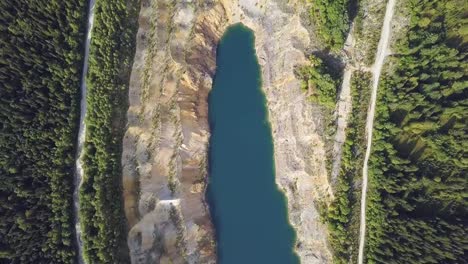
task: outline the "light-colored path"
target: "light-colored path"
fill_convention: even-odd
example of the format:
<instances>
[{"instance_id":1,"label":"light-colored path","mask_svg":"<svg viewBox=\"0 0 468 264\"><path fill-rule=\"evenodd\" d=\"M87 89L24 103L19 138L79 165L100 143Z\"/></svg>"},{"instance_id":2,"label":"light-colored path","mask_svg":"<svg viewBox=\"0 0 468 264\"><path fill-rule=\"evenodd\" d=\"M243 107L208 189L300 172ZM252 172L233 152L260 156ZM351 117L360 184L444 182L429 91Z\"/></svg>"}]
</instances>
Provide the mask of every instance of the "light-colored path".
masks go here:
<instances>
[{"instance_id":1,"label":"light-colored path","mask_svg":"<svg viewBox=\"0 0 468 264\"><path fill-rule=\"evenodd\" d=\"M337 128L334 141L333 150L333 155L334 159L332 164L331 179L333 184L335 183L339 173L341 164L342 148L346 138L346 130L348 123L348 118L351 111L351 78L352 74L355 69L353 58L353 51L355 44L353 33L355 32L352 27L346 41L343 52L346 54L346 59L342 83L340 91L339 98L336 109L337 121Z\"/></svg>"},{"instance_id":2,"label":"light-colored path","mask_svg":"<svg viewBox=\"0 0 468 264\"><path fill-rule=\"evenodd\" d=\"M76 240L78 252L78 264L84 264L83 253L83 247L81 237L81 230L79 218L79 189L81 185L83 176L82 160L81 160L83 153L83 146L85 138L86 129L85 122L85 117L87 109L86 100L87 89L86 84L86 76L88 69L89 51L91 39L91 35L94 19L94 12L95 0L90 0L89 2L87 30L85 44L85 50L83 64L84 62L81 80L81 87L80 114L78 138L75 168L74 189L73 195L74 207L74 220L76 232Z\"/></svg>"},{"instance_id":3,"label":"light-colored path","mask_svg":"<svg viewBox=\"0 0 468 264\"><path fill-rule=\"evenodd\" d=\"M370 106L368 113L366 125L367 145L363 167L362 178L362 189L361 202L360 223L359 248L358 260L358 264L362 264L364 257L364 249L366 229L366 200L367 194L368 172L368 165L371 149L373 127L378 86L382 68L388 49L391 32L391 22L393 15L396 0L389 0L387 4L386 10L377 52L375 62L371 69L373 74L372 88L372 92Z\"/></svg>"}]
</instances>

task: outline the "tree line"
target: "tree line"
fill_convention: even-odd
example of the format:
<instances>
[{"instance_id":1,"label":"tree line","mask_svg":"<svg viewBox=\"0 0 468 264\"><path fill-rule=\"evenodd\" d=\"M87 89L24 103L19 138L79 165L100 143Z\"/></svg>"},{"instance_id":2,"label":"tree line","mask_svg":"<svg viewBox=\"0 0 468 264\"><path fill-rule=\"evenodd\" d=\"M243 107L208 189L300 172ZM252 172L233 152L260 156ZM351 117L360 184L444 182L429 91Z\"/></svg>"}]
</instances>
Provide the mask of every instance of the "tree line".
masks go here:
<instances>
[{"instance_id":1,"label":"tree line","mask_svg":"<svg viewBox=\"0 0 468 264\"><path fill-rule=\"evenodd\" d=\"M61 0L0 0L0 183L0 263L76 263L72 200L75 146L77 134L79 109L80 83L86 11L86 1Z\"/></svg>"},{"instance_id":2,"label":"tree line","mask_svg":"<svg viewBox=\"0 0 468 264\"><path fill-rule=\"evenodd\" d=\"M84 256L88 263L129 263L129 254L126 239L127 231L123 205L121 167L121 145L126 118L128 86L134 50L139 1L113 0L97 0L95 7L95 17L90 50L89 71L87 77L88 92L87 97L88 111L85 122L87 127L84 146L84 175L83 182L80 192L80 220L83 233L84 249Z\"/></svg>"}]
</instances>

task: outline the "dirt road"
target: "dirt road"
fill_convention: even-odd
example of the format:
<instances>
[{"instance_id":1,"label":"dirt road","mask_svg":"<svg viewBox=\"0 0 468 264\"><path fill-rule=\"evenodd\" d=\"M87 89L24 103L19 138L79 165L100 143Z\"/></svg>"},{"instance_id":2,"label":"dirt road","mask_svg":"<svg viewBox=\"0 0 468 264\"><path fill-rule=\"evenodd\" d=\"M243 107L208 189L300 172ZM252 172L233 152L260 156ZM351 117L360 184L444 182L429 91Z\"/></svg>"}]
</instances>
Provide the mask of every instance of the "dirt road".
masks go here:
<instances>
[{"instance_id":1,"label":"dirt road","mask_svg":"<svg viewBox=\"0 0 468 264\"><path fill-rule=\"evenodd\" d=\"M87 90L86 83L86 75L88 70L89 50L90 46L92 29L94 20L94 14L95 0L89 0L87 32L85 43L85 51L83 63L84 62L81 80L81 85L80 116L78 138L75 168L74 189L73 197L74 205L74 221L76 232L76 241L78 249L78 263L80 264L84 263L83 254L83 247L81 237L81 230L79 218L79 189L82 183L83 171L82 164L83 146L85 138L86 129L85 122L85 117L87 109L86 100L86 94Z\"/></svg>"},{"instance_id":2,"label":"dirt road","mask_svg":"<svg viewBox=\"0 0 468 264\"><path fill-rule=\"evenodd\" d=\"M393 15L396 0L389 0L386 7L386 11L380 37L378 48L374 65L372 67L373 81L370 107L368 113L366 125L367 145L363 167L362 178L361 212L360 213L360 224L359 247L358 264L362 264L364 257L364 249L366 229L366 202L367 194L368 172L368 165L371 149L372 138L377 92L380 77L384 61L387 54L391 32L391 22Z\"/></svg>"}]
</instances>

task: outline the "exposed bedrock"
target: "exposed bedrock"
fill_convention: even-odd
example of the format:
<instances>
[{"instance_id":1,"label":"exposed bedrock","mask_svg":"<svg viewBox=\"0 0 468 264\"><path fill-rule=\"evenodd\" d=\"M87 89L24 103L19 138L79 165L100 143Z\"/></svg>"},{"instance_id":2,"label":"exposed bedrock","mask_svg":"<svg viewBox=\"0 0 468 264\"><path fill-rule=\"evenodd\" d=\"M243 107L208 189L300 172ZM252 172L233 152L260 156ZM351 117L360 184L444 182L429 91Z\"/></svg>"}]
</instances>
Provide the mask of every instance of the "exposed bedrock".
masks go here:
<instances>
[{"instance_id":1,"label":"exposed bedrock","mask_svg":"<svg viewBox=\"0 0 468 264\"><path fill-rule=\"evenodd\" d=\"M125 209L130 229L128 242L133 263L216 263L214 232L205 198L207 179L207 157L209 134L207 97L211 88L216 65L216 49L218 41L229 25L241 22L254 31L256 39L256 49L261 67L264 91L266 95L274 142L277 186L287 195L289 219L297 233L296 250L303 263L327 263L331 261L331 255L327 245L326 227L320 222L317 210L317 200L327 200L332 194L327 178L324 141L321 135L323 129L321 113L306 98L300 87L300 82L294 74L294 67L307 63L304 50L313 48L308 31L303 25L300 15L307 11L303 1L257 1L243 0L197 1L143 0L140 12L136 51L129 92L128 122L124 139L122 157Z\"/></svg>"}]
</instances>

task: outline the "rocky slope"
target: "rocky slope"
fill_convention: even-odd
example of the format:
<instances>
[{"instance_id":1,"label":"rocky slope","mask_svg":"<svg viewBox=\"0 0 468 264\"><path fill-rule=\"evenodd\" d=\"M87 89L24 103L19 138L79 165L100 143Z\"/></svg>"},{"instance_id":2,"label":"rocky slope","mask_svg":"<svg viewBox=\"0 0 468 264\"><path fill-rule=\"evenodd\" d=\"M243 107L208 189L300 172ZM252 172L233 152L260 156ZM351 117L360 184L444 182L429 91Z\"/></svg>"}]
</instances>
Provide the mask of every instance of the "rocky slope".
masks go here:
<instances>
[{"instance_id":1,"label":"rocky slope","mask_svg":"<svg viewBox=\"0 0 468 264\"><path fill-rule=\"evenodd\" d=\"M254 31L256 38L256 49L261 67L264 91L266 95L275 148L276 181L280 190L284 191L288 199L289 218L297 233L297 243L296 250L303 263L327 263L331 261L331 255L327 247L326 227L320 223L316 206L318 200L326 200L332 195L328 181L325 163L325 148L322 137L323 121L318 109L309 102L300 88L300 82L294 74L295 66L307 63L304 52L313 46L309 32L304 26L300 15L306 12L303 1L270 0L257 1L241 0L197 1L143 0L141 8L136 52L129 92L128 124L124 139L122 157L125 209L130 228L128 242L133 263L216 263L214 232L205 198L205 191L208 178L206 162L209 138L207 97L212 85L212 78L215 72L216 46L224 31L229 25L241 22Z\"/></svg>"}]
</instances>

